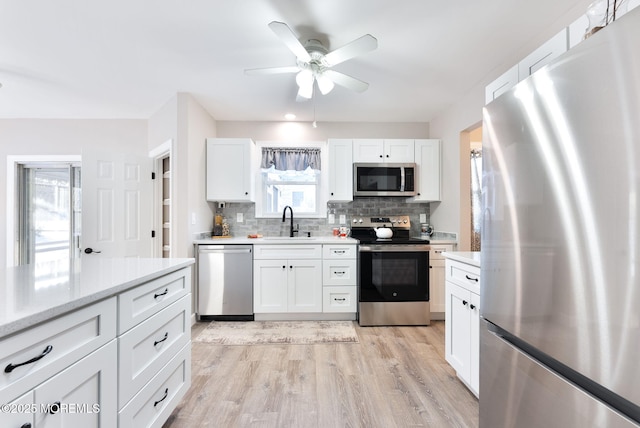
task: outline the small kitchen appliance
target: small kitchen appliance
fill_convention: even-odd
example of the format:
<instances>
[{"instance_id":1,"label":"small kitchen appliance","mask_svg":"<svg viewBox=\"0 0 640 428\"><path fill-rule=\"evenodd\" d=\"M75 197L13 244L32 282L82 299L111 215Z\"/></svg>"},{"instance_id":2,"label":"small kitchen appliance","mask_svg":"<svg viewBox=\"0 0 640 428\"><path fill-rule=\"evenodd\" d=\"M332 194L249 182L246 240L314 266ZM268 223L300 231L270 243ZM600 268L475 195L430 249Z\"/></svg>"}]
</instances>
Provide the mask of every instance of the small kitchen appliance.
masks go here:
<instances>
[{"instance_id":1,"label":"small kitchen appliance","mask_svg":"<svg viewBox=\"0 0 640 428\"><path fill-rule=\"evenodd\" d=\"M359 324L363 326L390 325L430 325L429 286L429 248L428 241L411 237L411 225L409 216L403 215L392 216L357 216L352 219L351 228L352 237L359 240L359 266L358 270L359 296Z\"/></svg>"}]
</instances>

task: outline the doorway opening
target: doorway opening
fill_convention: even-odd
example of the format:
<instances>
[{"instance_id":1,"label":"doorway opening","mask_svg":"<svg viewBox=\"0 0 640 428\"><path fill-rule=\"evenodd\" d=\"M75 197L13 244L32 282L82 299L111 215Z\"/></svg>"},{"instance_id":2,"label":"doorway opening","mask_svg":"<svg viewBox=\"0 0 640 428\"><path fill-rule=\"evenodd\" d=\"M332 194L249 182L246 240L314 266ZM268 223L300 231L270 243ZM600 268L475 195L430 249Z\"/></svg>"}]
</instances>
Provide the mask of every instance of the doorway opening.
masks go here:
<instances>
[{"instance_id":1,"label":"doorway opening","mask_svg":"<svg viewBox=\"0 0 640 428\"><path fill-rule=\"evenodd\" d=\"M17 265L46 263L80 257L81 221L81 169L79 163L66 163L34 162L16 164L17 202L16 206L17 236L15 252Z\"/></svg>"},{"instance_id":2,"label":"doorway opening","mask_svg":"<svg viewBox=\"0 0 640 428\"><path fill-rule=\"evenodd\" d=\"M459 249L463 251L480 251L482 212L482 125L479 123L462 132L460 142L460 226Z\"/></svg>"}]
</instances>

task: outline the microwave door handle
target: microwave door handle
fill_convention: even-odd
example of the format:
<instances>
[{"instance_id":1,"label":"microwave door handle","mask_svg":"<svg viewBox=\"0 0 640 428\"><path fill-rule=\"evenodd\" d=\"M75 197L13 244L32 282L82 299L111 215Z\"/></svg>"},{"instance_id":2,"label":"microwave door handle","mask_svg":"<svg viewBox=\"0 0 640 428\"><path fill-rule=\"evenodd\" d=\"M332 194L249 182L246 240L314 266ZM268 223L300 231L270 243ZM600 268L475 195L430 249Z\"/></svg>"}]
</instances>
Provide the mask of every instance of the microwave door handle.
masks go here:
<instances>
[{"instance_id":1,"label":"microwave door handle","mask_svg":"<svg viewBox=\"0 0 640 428\"><path fill-rule=\"evenodd\" d=\"M405 169L404 167L400 167L401 181L400 186L400 190L402 193L405 189Z\"/></svg>"}]
</instances>

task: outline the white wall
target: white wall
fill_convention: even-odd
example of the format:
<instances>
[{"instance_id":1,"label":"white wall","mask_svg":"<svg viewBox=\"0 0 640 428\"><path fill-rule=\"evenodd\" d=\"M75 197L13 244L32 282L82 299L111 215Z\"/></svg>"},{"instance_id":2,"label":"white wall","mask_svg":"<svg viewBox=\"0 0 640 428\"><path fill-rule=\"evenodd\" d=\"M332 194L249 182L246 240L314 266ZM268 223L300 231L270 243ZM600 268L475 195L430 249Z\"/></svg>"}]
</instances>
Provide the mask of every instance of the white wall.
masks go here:
<instances>
[{"instance_id":1,"label":"white wall","mask_svg":"<svg viewBox=\"0 0 640 428\"><path fill-rule=\"evenodd\" d=\"M7 212L15 207L7 207L6 179L7 175L7 155L81 155L84 148L97 146L110 150L129 152L136 155L147 155L147 120L84 120L62 119L0 119L0 175L3 183L0 187L0 224L5 225L7 221ZM0 267L6 267L6 230L4 226L0 230Z\"/></svg>"},{"instance_id":2,"label":"white wall","mask_svg":"<svg viewBox=\"0 0 640 428\"><path fill-rule=\"evenodd\" d=\"M324 141L330 138L429 138L429 123L385 123L343 122L318 122L317 128L313 128L310 122L252 122L230 121L217 121L217 137L224 138L238 138L247 137L256 140L310 141Z\"/></svg>"}]
</instances>

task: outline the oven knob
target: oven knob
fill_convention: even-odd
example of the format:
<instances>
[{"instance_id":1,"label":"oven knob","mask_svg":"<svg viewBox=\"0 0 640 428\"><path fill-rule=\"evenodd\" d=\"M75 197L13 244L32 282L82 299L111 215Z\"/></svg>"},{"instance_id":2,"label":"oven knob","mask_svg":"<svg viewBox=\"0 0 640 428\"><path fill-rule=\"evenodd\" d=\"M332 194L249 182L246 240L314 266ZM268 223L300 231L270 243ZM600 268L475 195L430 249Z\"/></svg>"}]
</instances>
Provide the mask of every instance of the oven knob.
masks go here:
<instances>
[{"instance_id":1,"label":"oven knob","mask_svg":"<svg viewBox=\"0 0 640 428\"><path fill-rule=\"evenodd\" d=\"M397 292L393 292L393 297L397 297Z\"/></svg>"},{"instance_id":2,"label":"oven knob","mask_svg":"<svg viewBox=\"0 0 640 428\"><path fill-rule=\"evenodd\" d=\"M359 220L358 218L358 223L363 223L363 219L361 217Z\"/></svg>"},{"instance_id":3,"label":"oven knob","mask_svg":"<svg viewBox=\"0 0 640 428\"><path fill-rule=\"evenodd\" d=\"M409 223L408 222L406 219L402 222L405 224Z\"/></svg>"},{"instance_id":4,"label":"oven knob","mask_svg":"<svg viewBox=\"0 0 640 428\"><path fill-rule=\"evenodd\" d=\"M353 218L352 221L353 223L357 223L357 219Z\"/></svg>"}]
</instances>

